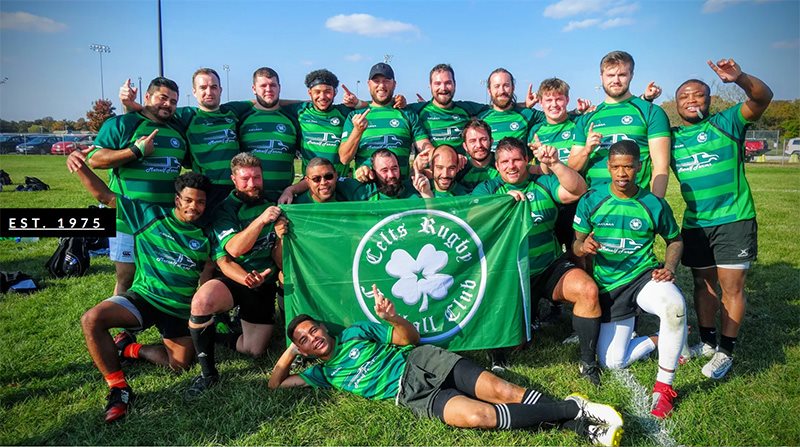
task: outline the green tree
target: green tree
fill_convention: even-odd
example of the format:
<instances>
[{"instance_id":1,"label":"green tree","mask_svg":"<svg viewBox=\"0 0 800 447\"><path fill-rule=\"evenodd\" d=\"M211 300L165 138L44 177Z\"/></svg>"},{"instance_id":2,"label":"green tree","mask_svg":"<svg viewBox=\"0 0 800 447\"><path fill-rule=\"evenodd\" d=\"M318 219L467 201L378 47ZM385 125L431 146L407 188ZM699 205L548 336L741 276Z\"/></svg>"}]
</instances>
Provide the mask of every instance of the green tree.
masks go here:
<instances>
[{"instance_id":1,"label":"green tree","mask_svg":"<svg viewBox=\"0 0 800 447\"><path fill-rule=\"evenodd\" d=\"M88 126L91 131L96 132L99 130L105 120L116 115L114 111L115 108L110 100L100 99L93 103L93 109L87 112L86 116L88 120Z\"/></svg>"}]
</instances>

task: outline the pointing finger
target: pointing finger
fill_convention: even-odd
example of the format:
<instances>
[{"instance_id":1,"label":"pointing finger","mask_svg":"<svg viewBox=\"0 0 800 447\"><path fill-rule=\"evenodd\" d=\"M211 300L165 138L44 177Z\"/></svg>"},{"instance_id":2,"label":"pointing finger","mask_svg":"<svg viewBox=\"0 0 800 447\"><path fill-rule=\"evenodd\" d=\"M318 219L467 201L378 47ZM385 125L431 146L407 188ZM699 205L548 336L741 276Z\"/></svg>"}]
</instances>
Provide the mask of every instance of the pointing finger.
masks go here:
<instances>
[{"instance_id":1,"label":"pointing finger","mask_svg":"<svg viewBox=\"0 0 800 447\"><path fill-rule=\"evenodd\" d=\"M342 87L346 94L348 94L352 95L352 92L345 86L347 85L342 84Z\"/></svg>"},{"instance_id":2,"label":"pointing finger","mask_svg":"<svg viewBox=\"0 0 800 447\"><path fill-rule=\"evenodd\" d=\"M272 271L271 268L268 268L259 274L263 277L266 278L271 272Z\"/></svg>"},{"instance_id":3,"label":"pointing finger","mask_svg":"<svg viewBox=\"0 0 800 447\"><path fill-rule=\"evenodd\" d=\"M529 86L527 95L528 97L532 97L533 95L533 85L532 82Z\"/></svg>"},{"instance_id":4,"label":"pointing finger","mask_svg":"<svg viewBox=\"0 0 800 447\"><path fill-rule=\"evenodd\" d=\"M144 140L149 142L149 141L153 140L153 139L159 131L159 129L154 129L152 133L148 135Z\"/></svg>"},{"instance_id":5,"label":"pointing finger","mask_svg":"<svg viewBox=\"0 0 800 447\"><path fill-rule=\"evenodd\" d=\"M424 96L423 98L419 93L416 93L416 95L418 102L425 102Z\"/></svg>"},{"instance_id":6,"label":"pointing finger","mask_svg":"<svg viewBox=\"0 0 800 447\"><path fill-rule=\"evenodd\" d=\"M592 133L593 131L593 127L594 123L592 122L591 121L588 131L588 133Z\"/></svg>"}]
</instances>

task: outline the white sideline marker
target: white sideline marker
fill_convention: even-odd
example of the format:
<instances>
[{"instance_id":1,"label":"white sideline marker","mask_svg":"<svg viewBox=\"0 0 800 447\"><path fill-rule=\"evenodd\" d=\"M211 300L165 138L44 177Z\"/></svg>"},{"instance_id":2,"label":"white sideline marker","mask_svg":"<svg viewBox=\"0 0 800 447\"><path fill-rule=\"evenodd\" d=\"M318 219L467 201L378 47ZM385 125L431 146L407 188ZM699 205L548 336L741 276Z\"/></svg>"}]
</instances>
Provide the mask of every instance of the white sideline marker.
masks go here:
<instances>
[{"instance_id":1,"label":"white sideline marker","mask_svg":"<svg viewBox=\"0 0 800 447\"><path fill-rule=\"evenodd\" d=\"M637 420L644 430L646 436L653 440L656 444L665 447L677 447L678 443L670 434L673 424L670 420L659 421L650 414L651 398L651 393L644 388L627 369L616 369L611 371L616 379L631 392L632 398L632 414Z\"/></svg>"}]
</instances>

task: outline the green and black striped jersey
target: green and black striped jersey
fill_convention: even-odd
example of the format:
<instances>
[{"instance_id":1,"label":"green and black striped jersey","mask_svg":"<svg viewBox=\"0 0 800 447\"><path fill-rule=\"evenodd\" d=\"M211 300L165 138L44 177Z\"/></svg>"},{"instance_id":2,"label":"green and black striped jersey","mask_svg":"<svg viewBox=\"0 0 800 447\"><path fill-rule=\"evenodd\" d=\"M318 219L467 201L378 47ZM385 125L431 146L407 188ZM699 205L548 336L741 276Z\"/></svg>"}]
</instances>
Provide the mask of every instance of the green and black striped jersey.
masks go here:
<instances>
[{"instance_id":1,"label":"green and black striped jersey","mask_svg":"<svg viewBox=\"0 0 800 447\"><path fill-rule=\"evenodd\" d=\"M212 259L216 261L228 254L224 247L234 236L246 228L269 207L275 205L265 200L253 204L244 202L237 197L236 191L232 191L229 195L216 210L212 226L214 239ZM268 268L272 268L271 278L276 271L274 261L272 257L272 251L277 241L277 236L274 232L274 224L264 225L252 249L233 260L248 272L255 270L260 272Z\"/></svg>"},{"instance_id":2,"label":"green and black striped jersey","mask_svg":"<svg viewBox=\"0 0 800 447\"><path fill-rule=\"evenodd\" d=\"M453 101L451 108L441 108L431 101L409 104L406 109L416 113L422 126L425 130L433 146L447 145L451 146L460 154L465 155L466 153L463 147L462 130L471 117L475 116L488 109L489 106L469 101Z\"/></svg>"},{"instance_id":3,"label":"green and black striped jersey","mask_svg":"<svg viewBox=\"0 0 800 447\"><path fill-rule=\"evenodd\" d=\"M251 104L251 109L241 121L239 128L239 136L240 148L242 152L249 152L262 161L263 187L267 197L277 196L294 181L294 162L299 150L300 129L297 121L281 109L270 111L260 110Z\"/></svg>"},{"instance_id":4,"label":"green and black striped jersey","mask_svg":"<svg viewBox=\"0 0 800 447\"><path fill-rule=\"evenodd\" d=\"M317 157L329 160L333 163L335 171L341 176L349 174L349 167L341 163L338 152L345 122L352 109L343 105L332 105L328 111L318 111L311 102L303 102L283 107L283 110L295 117L299 124L301 136L300 143L300 150L303 173L310 159Z\"/></svg>"}]
</instances>

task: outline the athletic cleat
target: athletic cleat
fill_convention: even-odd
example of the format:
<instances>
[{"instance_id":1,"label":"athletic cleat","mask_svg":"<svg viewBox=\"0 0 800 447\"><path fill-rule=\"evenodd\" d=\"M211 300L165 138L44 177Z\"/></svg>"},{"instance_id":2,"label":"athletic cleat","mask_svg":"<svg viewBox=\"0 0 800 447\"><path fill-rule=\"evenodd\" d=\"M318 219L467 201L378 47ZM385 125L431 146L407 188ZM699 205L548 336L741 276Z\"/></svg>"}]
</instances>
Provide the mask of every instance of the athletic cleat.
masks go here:
<instances>
[{"instance_id":1,"label":"athletic cleat","mask_svg":"<svg viewBox=\"0 0 800 447\"><path fill-rule=\"evenodd\" d=\"M573 393L564 399L574 401L578 406L580 410L576 419L586 419L592 425L603 425L608 427L615 426L623 426L623 420L621 414L615 409L609 405L589 401L587 397L578 393Z\"/></svg>"},{"instance_id":2,"label":"athletic cleat","mask_svg":"<svg viewBox=\"0 0 800 447\"><path fill-rule=\"evenodd\" d=\"M709 378L716 380L722 379L728 372L732 366L733 358L720 351L716 351L711 359L701 370L702 374Z\"/></svg>"},{"instance_id":3,"label":"athletic cleat","mask_svg":"<svg viewBox=\"0 0 800 447\"><path fill-rule=\"evenodd\" d=\"M609 426L597 425L589 425L586 429L586 434L593 445L600 446L619 446L621 442L621 438L624 431L622 425L613 425Z\"/></svg>"},{"instance_id":4,"label":"athletic cleat","mask_svg":"<svg viewBox=\"0 0 800 447\"><path fill-rule=\"evenodd\" d=\"M596 386L600 386L600 378L601 370L597 362L587 363L580 360L579 367L579 371L581 376L586 379L591 383Z\"/></svg>"},{"instance_id":5,"label":"athletic cleat","mask_svg":"<svg viewBox=\"0 0 800 447\"><path fill-rule=\"evenodd\" d=\"M488 355L491 365L491 371L495 373L503 373L509 367L509 363L505 351L498 349L488 351Z\"/></svg>"},{"instance_id":6,"label":"athletic cleat","mask_svg":"<svg viewBox=\"0 0 800 447\"><path fill-rule=\"evenodd\" d=\"M136 342L136 337L130 332L126 330L122 330L122 331L116 334L113 340L117 350L119 358L123 358L123 352L126 347L131 344Z\"/></svg>"},{"instance_id":7,"label":"athletic cleat","mask_svg":"<svg viewBox=\"0 0 800 447\"><path fill-rule=\"evenodd\" d=\"M696 358L704 357L709 358L713 357L716 351L716 348L703 342L701 342L688 348L688 344L684 345L684 349L681 353L681 357L678 361L682 364L691 359Z\"/></svg>"},{"instance_id":8,"label":"athletic cleat","mask_svg":"<svg viewBox=\"0 0 800 447\"><path fill-rule=\"evenodd\" d=\"M577 333L575 332L574 331L571 335L562 341L562 344L578 344L579 342L579 338Z\"/></svg>"},{"instance_id":9,"label":"athletic cleat","mask_svg":"<svg viewBox=\"0 0 800 447\"><path fill-rule=\"evenodd\" d=\"M134 399L134 395L131 388L127 386L123 388L119 388L115 387L110 389L109 393L106 398L107 402L105 409L105 422L110 423L120 419L127 415L128 410Z\"/></svg>"},{"instance_id":10,"label":"athletic cleat","mask_svg":"<svg viewBox=\"0 0 800 447\"><path fill-rule=\"evenodd\" d=\"M654 387L652 396L651 413L653 416L659 419L663 419L669 416L672 412L674 406L673 401L677 396L677 393L671 385L665 384L657 381Z\"/></svg>"},{"instance_id":11,"label":"athletic cleat","mask_svg":"<svg viewBox=\"0 0 800 447\"><path fill-rule=\"evenodd\" d=\"M216 375L205 377L201 374L193 379L189 387L185 393L186 400L193 400L200 397L209 389L219 382L219 376Z\"/></svg>"}]
</instances>

